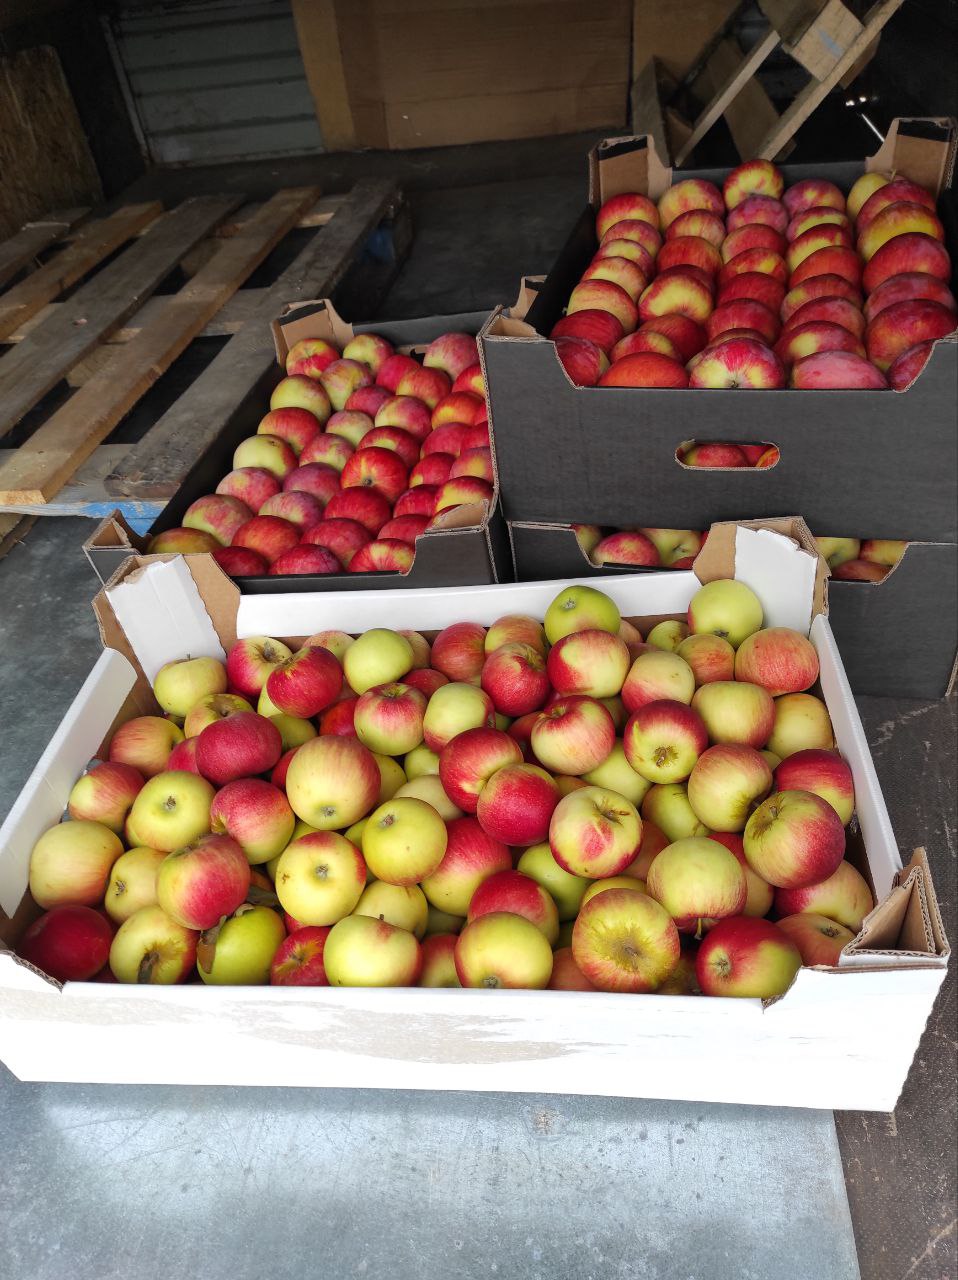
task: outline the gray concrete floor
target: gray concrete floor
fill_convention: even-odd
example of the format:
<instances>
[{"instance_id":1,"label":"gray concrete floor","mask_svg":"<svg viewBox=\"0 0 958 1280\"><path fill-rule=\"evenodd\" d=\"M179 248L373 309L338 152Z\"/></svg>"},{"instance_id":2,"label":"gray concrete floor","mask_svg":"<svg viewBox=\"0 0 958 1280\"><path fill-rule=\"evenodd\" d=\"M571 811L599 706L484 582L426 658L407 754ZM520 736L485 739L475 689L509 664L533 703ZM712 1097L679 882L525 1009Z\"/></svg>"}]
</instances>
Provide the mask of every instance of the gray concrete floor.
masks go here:
<instances>
[{"instance_id":1,"label":"gray concrete floor","mask_svg":"<svg viewBox=\"0 0 958 1280\"><path fill-rule=\"evenodd\" d=\"M951 1276L955 1267L955 981L951 976L929 1024L899 1107L892 1117L839 1114L817 1113L586 1099L268 1090L128 1088L21 1084L0 1067L0 1228L6 1227L0 1280L108 1280L113 1277L293 1275L324 1265L327 1275L404 1279L415 1276L632 1277L844 1280L855 1275L848 1206L865 1280L921 1280ZM383 309L391 317L485 306L511 297L520 273L546 270L584 196L582 151L562 140L549 155L541 148L479 148L472 169L462 148L409 162L418 231L413 252ZM87 522L42 520L0 563L0 721L1 732L0 815L5 813L100 649L90 601L97 584L79 549ZM930 704L863 698L860 705L902 850L927 844L948 932L955 940L955 699ZM289 165L149 176L141 185L182 194L231 186L248 191L318 177L330 190L371 162L330 157Z\"/></svg>"}]
</instances>

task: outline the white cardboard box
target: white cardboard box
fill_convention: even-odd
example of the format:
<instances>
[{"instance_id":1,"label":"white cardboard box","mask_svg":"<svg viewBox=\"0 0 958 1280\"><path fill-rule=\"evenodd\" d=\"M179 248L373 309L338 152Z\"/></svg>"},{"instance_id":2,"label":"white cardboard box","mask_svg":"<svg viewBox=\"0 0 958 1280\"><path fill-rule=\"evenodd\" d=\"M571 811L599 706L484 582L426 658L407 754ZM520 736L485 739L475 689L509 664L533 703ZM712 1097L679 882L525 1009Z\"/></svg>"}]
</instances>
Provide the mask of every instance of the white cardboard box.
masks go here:
<instances>
[{"instance_id":1,"label":"white cardboard box","mask_svg":"<svg viewBox=\"0 0 958 1280\"><path fill-rule=\"evenodd\" d=\"M41 832L60 819L71 786L123 719L155 709L148 682L163 662L187 653L221 654L236 637L260 634L296 639L330 627L355 632L377 625L432 631L466 618L487 624L507 612L542 614L560 585L552 582L431 590L243 597L206 557L178 557L143 568L131 560L95 601L106 647L0 831L0 1057L19 1078L45 1080L531 1091L875 1110L893 1109L946 969L949 952L923 851L916 851L904 872L861 724L828 623L823 567L799 545L813 546L802 521L716 526L695 571L603 579L624 616L646 621L683 614L701 580L737 573L762 597L768 622L808 631L821 659L821 684L839 747L854 772L860 831L850 839L849 855L870 879L879 904L835 968L802 969L788 992L777 1000L482 990L152 987L70 982L62 987L19 960L10 948L36 911L26 891L30 849Z\"/></svg>"}]
</instances>

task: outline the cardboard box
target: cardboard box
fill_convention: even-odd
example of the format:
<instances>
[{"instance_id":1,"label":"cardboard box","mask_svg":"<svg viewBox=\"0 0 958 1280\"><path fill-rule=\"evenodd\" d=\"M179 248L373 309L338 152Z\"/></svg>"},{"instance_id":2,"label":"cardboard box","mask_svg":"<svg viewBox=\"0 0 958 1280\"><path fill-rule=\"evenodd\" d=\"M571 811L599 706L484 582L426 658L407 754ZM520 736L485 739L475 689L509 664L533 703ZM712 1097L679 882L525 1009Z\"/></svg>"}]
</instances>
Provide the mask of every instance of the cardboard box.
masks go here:
<instances>
[{"instance_id":1,"label":"cardboard box","mask_svg":"<svg viewBox=\"0 0 958 1280\"><path fill-rule=\"evenodd\" d=\"M118 510L101 522L82 547L101 582L107 582L129 555L144 555L151 535L180 525L187 508L200 496L214 492L219 481L229 472L235 447L253 433L266 410L272 388L284 375L284 360L291 343L306 337L324 337L342 347L357 333L375 331L405 352L418 352L439 335L453 331L477 332L487 313L475 312L402 321L352 325L342 320L328 300L291 305L273 324L278 364L250 393L235 416L226 424L214 447L200 457L180 488L144 535L135 534ZM257 576L240 578L243 592L280 594L291 591L334 591L390 589L395 587L420 588L454 584L473 585L498 581L505 565L504 577L511 577L505 527L494 501L490 510L486 503L460 507L443 518L443 525L418 537L414 563L408 574L384 573L366 574ZM522 292L515 307L517 315L533 295Z\"/></svg>"},{"instance_id":2,"label":"cardboard box","mask_svg":"<svg viewBox=\"0 0 958 1280\"><path fill-rule=\"evenodd\" d=\"M696 175L721 183L727 169L672 173L660 163L650 137L612 139L600 144L590 155L590 200L524 321L495 311L480 333L500 481L500 500L506 520L555 524L592 523L615 527L651 526L705 528L715 520L773 516L799 510L815 533L955 543L958 461L953 439L958 406L958 340L938 341L923 372L907 391L755 391L582 388L571 384L547 336L596 248L593 210L610 195L640 190L657 197L674 180ZM896 120L878 153L864 161L812 166L782 166L788 183L807 177L827 177L847 190L864 169L893 169L936 191L950 186L957 124L948 120ZM776 443L782 452L778 465L766 470L695 470L679 462L678 451L689 440Z\"/></svg>"},{"instance_id":3,"label":"cardboard box","mask_svg":"<svg viewBox=\"0 0 958 1280\"><path fill-rule=\"evenodd\" d=\"M838 745L853 770L858 803L848 854L870 880L879 903L834 968L802 968L788 993L775 1001L530 991L155 987L53 982L14 956L12 948L36 911L26 891L30 850L41 833L60 819L71 785L124 719L154 709L149 681L164 662L185 653L221 655L237 636L259 634L299 639L323 627L357 632L383 623L430 632L464 618L487 624L509 612L543 615L559 584L553 582L412 591L243 596L206 555L129 562L95 600L105 649L0 831L0 949L0 1020L0 1057L20 1079L525 1091L689 1099L756 1104L887 1110L895 1105L950 955L923 851L917 850L903 869L866 741L823 606L824 570L801 520L767 525L717 526L694 572L608 577L602 586L638 625L683 614L700 581L736 574L761 596L768 622L807 631L821 658L820 690L830 710Z\"/></svg>"},{"instance_id":4,"label":"cardboard box","mask_svg":"<svg viewBox=\"0 0 958 1280\"><path fill-rule=\"evenodd\" d=\"M958 621L958 547L954 544L911 542L900 562L882 582L861 582L830 579L827 585L828 616L852 690L857 694L935 699L945 696L955 686ZM533 581L545 578L615 577L629 571L620 567L594 565L585 554L573 530L567 525L509 522L509 534L516 581ZM635 574L660 574L668 570L636 569Z\"/></svg>"}]
</instances>

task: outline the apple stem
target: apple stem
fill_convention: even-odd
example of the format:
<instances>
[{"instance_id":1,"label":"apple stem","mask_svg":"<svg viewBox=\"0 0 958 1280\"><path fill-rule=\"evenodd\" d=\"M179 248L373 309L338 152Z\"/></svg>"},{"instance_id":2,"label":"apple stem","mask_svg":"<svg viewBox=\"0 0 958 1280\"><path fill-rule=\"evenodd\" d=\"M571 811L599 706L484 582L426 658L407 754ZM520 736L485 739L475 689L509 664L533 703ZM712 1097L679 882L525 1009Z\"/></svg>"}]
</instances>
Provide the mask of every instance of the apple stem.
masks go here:
<instances>
[{"instance_id":1,"label":"apple stem","mask_svg":"<svg viewBox=\"0 0 958 1280\"><path fill-rule=\"evenodd\" d=\"M697 918L697 923L695 939L700 942L703 934L703 918Z\"/></svg>"}]
</instances>

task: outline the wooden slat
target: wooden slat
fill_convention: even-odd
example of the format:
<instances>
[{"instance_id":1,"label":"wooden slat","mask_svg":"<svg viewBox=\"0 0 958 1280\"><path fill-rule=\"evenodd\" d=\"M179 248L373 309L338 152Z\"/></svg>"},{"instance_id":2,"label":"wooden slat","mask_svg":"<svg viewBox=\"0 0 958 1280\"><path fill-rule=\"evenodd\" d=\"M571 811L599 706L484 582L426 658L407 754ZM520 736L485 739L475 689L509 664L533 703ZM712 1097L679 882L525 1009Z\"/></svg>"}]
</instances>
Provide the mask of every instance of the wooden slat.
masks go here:
<instances>
[{"instance_id":1,"label":"wooden slat","mask_svg":"<svg viewBox=\"0 0 958 1280\"><path fill-rule=\"evenodd\" d=\"M46 218L27 223L14 235L0 245L0 288L4 285L45 248L59 240L90 210L86 207L53 213Z\"/></svg>"},{"instance_id":2,"label":"wooden slat","mask_svg":"<svg viewBox=\"0 0 958 1280\"><path fill-rule=\"evenodd\" d=\"M61 309L0 360L0 436L4 435L100 341L123 322L172 270L185 252L205 236L217 221L238 204L239 196L210 195L190 199L158 220L141 239L79 289Z\"/></svg>"},{"instance_id":3,"label":"wooden slat","mask_svg":"<svg viewBox=\"0 0 958 1280\"><path fill-rule=\"evenodd\" d=\"M840 83L847 70L864 54L882 29L901 6L904 0L878 0L862 18L863 28L856 40L851 44L826 77L820 81L813 79L782 114L777 124L761 141L755 153L758 157L775 159L804 122L833 88Z\"/></svg>"},{"instance_id":4,"label":"wooden slat","mask_svg":"<svg viewBox=\"0 0 958 1280\"><path fill-rule=\"evenodd\" d=\"M738 94L726 107L724 117L739 155L744 159L754 156L759 142L778 120L778 114L769 96L758 78L754 77L743 85ZM727 37L720 40L711 53L696 84L697 89L701 86L705 93L712 92L730 77L741 62L742 51L735 38Z\"/></svg>"},{"instance_id":5,"label":"wooden slat","mask_svg":"<svg viewBox=\"0 0 958 1280\"><path fill-rule=\"evenodd\" d=\"M691 133L675 158L675 164L679 169L697 144L724 112L766 59L779 45L780 39L777 33L771 29L742 59L735 70L724 80L712 99L694 123Z\"/></svg>"},{"instance_id":6,"label":"wooden slat","mask_svg":"<svg viewBox=\"0 0 958 1280\"><path fill-rule=\"evenodd\" d=\"M176 491L188 470L213 442L247 395L276 360L269 326L287 302L331 295L371 233L398 198L396 183L389 179L365 179L356 184L334 217L269 289L249 321L229 342L198 378L130 453L121 468L107 479L108 492L142 498L168 498Z\"/></svg>"},{"instance_id":7,"label":"wooden slat","mask_svg":"<svg viewBox=\"0 0 958 1280\"><path fill-rule=\"evenodd\" d=\"M215 256L178 293L165 298L156 319L125 346L113 349L105 366L99 370L19 448L15 458L0 469L0 504L47 502L170 365L294 224L303 211L316 202L317 188L297 188L279 191L236 237L221 242Z\"/></svg>"},{"instance_id":8,"label":"wooden slat","mask_svg":"<svg viewBox=\"0 0 958 1280\"><path fill-rule=\"evenodd\" d=\"M92 519L103 519L119 508L128 523L139 532L147 530L165 506L163 501L123 499L107 493L104 484L105 478L129 451L129 444L103 444L94 449L65 486L47 504L11 503L0 506L0 529L5 521L25 520L29 517L82 517ZM15 460L18 451L0 449L0 468Z\"/></svg>"},{"instance_id":9,"label":"wooden slat","mask_svg":"<svg viewBox=\"0 0 958 1280\"><path fill-rule=\"evenodd\" d=\"M23 538L35 521L34 517L15 515L0 515L0 560Z\"/></svg>"},{"instance_id":10,"label":"wooden slat","mask_svg":"<svg viewBox=\"0 0 958 1280\"><path fill-rule=\"evenodd\" d=\"M47 263L0 297L0 340L10 333L54 298L71 286L162 213L162 207L157 201L123 208L83 229L70 244Z\"/></svg>"}]
</instances>

